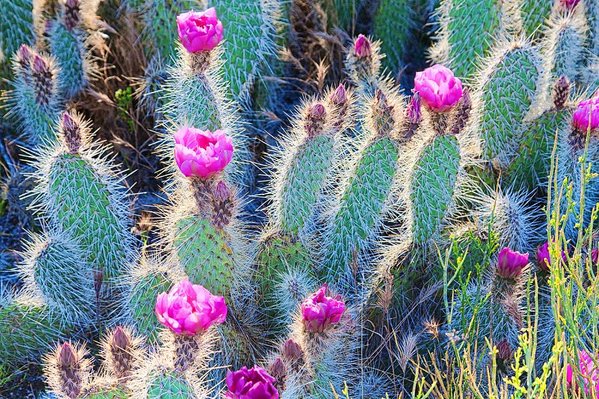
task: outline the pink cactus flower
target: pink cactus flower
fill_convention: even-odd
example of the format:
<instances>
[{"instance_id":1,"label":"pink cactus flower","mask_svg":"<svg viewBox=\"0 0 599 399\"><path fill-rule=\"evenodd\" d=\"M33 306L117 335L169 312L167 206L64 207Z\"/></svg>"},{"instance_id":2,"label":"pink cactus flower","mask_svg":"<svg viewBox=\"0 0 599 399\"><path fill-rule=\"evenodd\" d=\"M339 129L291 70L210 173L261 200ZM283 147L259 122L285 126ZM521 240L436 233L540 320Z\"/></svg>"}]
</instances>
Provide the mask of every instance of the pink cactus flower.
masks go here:
<instances>
[{"instance_id":1,"label":"pink cactus flower","mask_svg":"<svg viewBox=\"0 0 599 399\"><path fill-rule=\"evenodd\" d=\"M424 103L434 112L444 112L449 110L455 106L460 100L463 94L462 83L460 79L456 78L451 70L441 65L435 65L417 73L415 77L415 86L414 91L419 93Z\"/></svg>"},{"instance_id":2,"label":"pink cactus flower","mask_svg":"<svg viewBox=\"0 0 599 399\"><path fill-rule=\"evenodd\" d=\"M232 159L233 149L231 138L226 135L224 131L218 130L211 132L208 130L204 131L190 127L183 127L176 132L174 136L175 140L175 160L181 172L187 177L195 176L202 178L207 178L222 171Z\"/></svg>"},{"instance_id":3,"label":"pink cactus flower","mask_svg":"<svg viewBox=\"0 0 599 399\"><path fill-rule=\"evenodd\" d=\"M599 398L599 371L595 367L595 361L586 350L581 350L579 353L579 371L584 382L584 390L587 395L591 394L593 390L596 398ZM566 370L566 375L568 387L572 388L576 387L572 366L568 364Z\"/></svg>"},{"instance_id":4,"label":"pink cactus flower","mask_svg":"<svg viewBox=\"0 0 599 399\"><path fill-rule=\"evenodd\" d=\"M592 98L581 102L580 102L573 114L572 121L574 128L579 131L586 133L588 129L594 130L599 128L599 95Z\"/></svg>"},{"instance_id":5,"label":"pink cactus flower","mask_svg":"<svg viewBox=\"0 0 599 399\"><path fill-rule=\"evenodd\" d=\"M597 263L599 259L599 249L595 248L596 249L592 249L591 254L591 259L593 264L597 264Z\"/></svg>"},{"instance_id":6,"label":"pink cactus flower","mask_svg":"<svg viewBox=\"0 0 599 399\"><path fill-rule=\"evenodd\" d=\"M499 252L497 264L497 272L499 276L508 279L515 279L522 273L523 269L527 266L529 255L514 251L507 247L505 247Z\"/></svg>"},{"instance_id":7,"label":"pink cactus flower","mask_svg":"<svg viewBox=\"0 0 599 399\"><path fill-rule=\"evenodd\" d=\"M569 10L573 10L578 4L581 1L579 0L560 0L561 4L567 9Z\"/></svg>"},{"instance_id":8,"label":"pink cactus flower","mask_svg":"<svg viewBox=\"0 0 599 399\"><path fill-rule=\"evenodd\" d=\"M173 287L168 293L162 293L158 296L155 308L155 312L160 323L167 327L173 332L178 335L194 335L207 330L213 325L224 323L227 313L227 307L223 297L213 295L206 289L200 285L191 284L186 278Z\"/></svg>"},{"instance_id":9,"label":"pink cactus flower","mask_svg":"<svg viewBox=\"0 0 599 399\"><path fill-rule=\"evenodd\" d=\"M225 393L225 399L279 399L279 394L274 384L276 380L262 368L258 366L248 369L244 366L239 370L234 372L228 371L226 378L226 383L229 391Z\"/></svg>"},{"instance_id":10,"label":"pink cactus flower","mask_svg":"<svg viewBox=\"0 0 599 399\"><path fill-rule=\"evenodd\" d=\"M304 326L307 332L318 333L323 332L332 325L336 324L340 321L341 317L345 310L345 305L340 296L332 297L325 296L328 289L326 283L317 291L304 300L301 305L301 310Z\"/></svg>"},{"instance_id":11,"label":"pink cactus flower","mask_svg":"<svg viewBox=\"0 0 599 399\"><path fill-rule=\"evenodd\" d=\"M550 261L549 244L550 243L546 242L537 248L536 257L539 268L545 271L550 271L550 267L551 263ZM561 255L564 262L567 262L567 258L566 253L562 251Z\"/></svg>"},{"instance_id":12,"label":"pink cactus flower","mask_svg":"<svg viewBox=\"0 0 599 399\"><path fill-rule=\"evenodd\" d=\"M221 22L217 17L216 10L212 7L203 12L190 11L177 16L178 35L181 42L189 53L208 52L215 48L223 40L223 27Z\"/></svg>"},{"instance_id":13,"label":"pink cactus flower","mask_svg":"<svg viewBox=\"0 0 599 399\"><path fill-rule=\"evenodd\" d=\"M354 46L355 55L359 58L363 58L370 57L372 53L371 44L367 37L362 34L360 34L356 40Z\"/></svg>"},{"instance_id":14,"label":"pink cactus flower","mask_svg":"<svg viewBox=\"0 0 599 399\"><path fill-rule=\"evenodd\" d=\"M409 122L413 124L419 124L422 118L421 105L421 101L420 94L417 92L412 95L409 105L408 103L406 112Z\"/></svg>"}]
</instances>

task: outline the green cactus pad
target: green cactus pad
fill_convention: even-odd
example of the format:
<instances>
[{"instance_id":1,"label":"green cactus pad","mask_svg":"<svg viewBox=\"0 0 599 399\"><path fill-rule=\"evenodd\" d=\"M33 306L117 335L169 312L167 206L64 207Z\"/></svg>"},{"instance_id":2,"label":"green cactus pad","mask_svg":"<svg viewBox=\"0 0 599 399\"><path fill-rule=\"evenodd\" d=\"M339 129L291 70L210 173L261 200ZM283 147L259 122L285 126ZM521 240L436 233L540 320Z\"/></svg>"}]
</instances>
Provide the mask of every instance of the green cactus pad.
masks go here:
<instances>
[{"instance_id":1,"label":"green cactus pad","mask_svg":"<svg viewBox=\"0 0 599 399\"><path fill-rule=\"evenodd\" d=\"M499 158L500 164L505 165L517 149L521 141L524 129L523 120L530 108L540 80L539 59L536 49L527 46L513 46L498 57L497 62L484 81L482 97L482 112L478 128L483 140L483 155L489 159Z\"/></svg>"},{"instance_id":2,"label":"green cactus pad","mask_svg":"<svg viewBox=\"0 0 599 399\"><path fill-rule=\"evenodd\" d=\"M443 30L447 35L449 50L448 56L449 64L455 75L461 78L471 78L475 73L481 58L488 55L500 28L500 14L501 6L499 1L495 0L443 0L441 7L448 10L447 15L442 15L441 19L444 25Z\"/></svg>"},{"instance_id":3,"label":"green cactus pad","mask_svg":"<svg viewBox=\"0 0 599 399\"><path fill-rule=\"evenodd\" d=\"M306 224L314 213L314 209L320 197L333 163L335 141L333 137L322 135L306 142L299 151L291 166L286 172L286 178L282 192L280 224L284 232L291 234L297 234Z\"/></svg>"},{"instance_id":4,"label":"green cactus pad","mask_svg":"<svg viewBox=\"0 0 599 399\"><path fill-rule=\"evenodd\" d=\"M155 55L169 64L176 55L176 51L178 46L178 38L176 17L180 14L192 10L197 11L201 10L204 1L198 0L146 0L141 2L137 7L133 6L143 16L145 27L142 33L144 37L144 43L147 47L146 52L151 56Z\"/></svg>"},{"instance_id":5,"label":"green cactus pad","mask_svg":"<svg viewBox=\"0 0 599 399\"><path fill-rule=\"evenodd\" d=\"M51 198L50 211L54 221L81 243L83 247L89 254L92 267L104 272L104 281L109 281L121 274L130 258L130 253L133 240L126 226L126 221L122 219L123 210L116 208L125 207L124 188L122 193L109 189L108 181L111 177L104 176L98 169L79 156L67 154L62 154L55 158L50 168L48 179L48 191L47 195ZM115 198L118 194L121 203L115 203Z\"/></svg>"},{"instance_id":6,"label":"green cactus pad","mask_svg":"<svg viewBox=\"0 0 599 399\"><path fill-rule=\"evenodd\" d=\"M521 10L522 22L524 31L527 37L538 38L543 34L543 27L547 20L550 16L553 2L549 1L526 0L522 0L520 10Z\"/></svg>"},{"instance_id":7,"label":"green cactus pad","mask_svg":"<svg viewBox=\"0 0 599 399\"><path fill-rule=\"evenodd\" d=\"M161 373L151 378L147 390L147 398L150 399L184 399L182 398L191 399L196 398L193 387L182 375L175 374L174 372L170 372L166 373Z\"/></svg>"},{"instance_id":8,"label":"green cactus pad","mask_svg":"<svg viewBox=\"0 0 599 399\"><path fill-rule=\"evenodd\" d=\"M32 44L34 41L33 18L33 0L12 0L10 1L0 1L0 14L3 18L0 18L0 54L4 55L4 61L0 55L0 63L9 59L19 48L23 44Z\"/></svg>"},{"instance_id":9,"label":"green cactus pad","mask_svg":"<svg viewBox=\"0 0 599 399\"><path fill-rule=\"evenodd\" d=\"M78 28L74 28L71 32L61 23L54 21L50 33L50 51L56 58L59 68L59 87L61 94L68 98L72 98L83 90L86 86L88 82L87 72L89 67L86 58L86 53L84 33Z\"/></svg>"},{"instance_id":10,"label":"green cactus pad","mask_svg":"<svg viewBox=\"0 0 599 399\"><path fill-rule=\"evenodd\" d=\"M94 319L96 303L92 271L86 262L84 254L72 240L58 235L43 239L24 260L24 271L34 279L30 283L40 290L50 310L61 315L60 321L66 325L85 325Z\"/></svg>"},{"instance_id":11,"label":"green cactus pad","mask_svg":"<svg viewBox=\"0 0 599 399\"><path fill-rule=\"evenodd\" d=\"M215 7L218 16L224 25L225 49L224 77L230 84L232 94L236 97L244 96L252 85L260 66L263 65L268 55L273 52L274 28L273 16L268 14L274 10L268 10L279 0L247 0L242 2L237 0L208 0L209 6Z\"/></svg>"},{"instance_id":12,"label":"green cactus pad","mask_svg":"<svg viewBox=\"0 0 599 399\"><path fill-rule=\"evenodd\" d=\"M47 306L39 304L29 303L29 301L3 300L0 304L0 357L3 363L10 365L22 364L29 360L39 359L40 355L50 350L53 345L63 337L56 318L49 314Z\"/></svg>"},{"instance_id":13,"label":"green cactus pad","mask_svg":"<svg viewBox=\"0 0 599 399\"><path fill-rule=\"evenodd\" d=\"M261 291L266 298L270 298L269 294L273 288L273 283L279 274L288 270L304 269L311 266L312 262L308 251L300 241L283 234L274 234L262 242L260 248L257 258L259 280L262 288Z\"/></svg>"},{"instance_id":14,"label":"green cactus pad","mask_svg":"<svg viewBox=\"0 0 599 399\"><path fill-rule=\"evenodd\" d=\"M18 78L14 87L15 89L12 93L12 97L10 102L15 105L13 109L26 136L31 143L35 145L56 141L56 126L59 120L60 110L58 102L54 101L47 105L42 107L36 102L36 96L35 89L32 85L20 78Z\"/></svg>"},{"instance_id":15,"label":"green cactus pad","mask_svg":"<svg viewBox=\"0 0 599 399\"><path fill-rule=\"evenodd\" d=\"M572 17L559 22L552 30L547 39L552 43L546 44L549 48L545 54L546 60L550 63L547 67L547 69L551 68L551 76L556 79L562 76L568 77L571 82L577 82L587 53L585 48L585 44L587 40L584 22L577 18Z\"/></svg>"},{"instance_id":16,"label":"green cactus pad","mask_svg":"<svg viewBox=\"0 0 599 399\"><path fill-rule=\"evenodd\" d=\"M343 273L353 260L356 253L364 249L363 245L372 235L380 224L385 202L390 192L397 165L398 155L399 150L396 143L388 137L376 138L364 149L348 183L344 188L338 211L331 223L328 234L325 263L328 269L338 277Z\"/></svg>"},{"instance_id":17,"label":"green cactus pad","mask_svg":"<svg viewBox=\"0 0 599 399\"><path fill-rule=\"evenodd\" d=\"M516 156L504 173L504 178L509 186L526 188L530 190L536 189L540 186L545 186L548 180L551 163L551 154L556 133L561 129L568 119L568 112L564 110L558 111L552 110L544 113L533 121L527 124L523 138Z\"/></svg>"},{"instance_id":18,"label":"green cactus pad","mask_svg":"<svg viewBox=\"0 0 599 399\"><path fill-rule=\"evenodd\" d=\"M383 64L391 70L397 72L401 70L403 61L405 46L413 39L411 30L414 28L416 14L415 9L418 5L416 0L381 0L374 19L374 37L382 41L381 50L386 56L383 60Z\"/></svg>"},{"instance_id":19,"label":"green cactus pad","mask_svg":"<svg viewBox=\"0 0 599 399\"><path fill-rule=\"evenodd\" d=\"M139 334L146 337L152 343L158 342L158 336L161 326L156 317L155 312L156 298L160 293L167 292L171 287L172 283L164 273L152 271L146 275L141 277L134 282L131 289L127 304L136 329Z\"/></svg>"},{"instance_id":20,"label":"green cactus pad","mask_svg":"<svg viewBox=\"0 0 599 399\"><path fill-rule=\"evenodd\" d=\"M131 396L125 391L119 388L114 388L109 390L97 392L95 393L89 394L84 398L89 399L127 399Z\"/></svg>"},{"instance_id":21,"label":"green cactus pad","mask_svg":"<svg viewBox=\"0 0 599 399\"><path fill-rule=\"evenodd\" d=\"M182 219L177 223L174 244L178 258L190 281L196 284L201 284L214 294L228 296L230 292L231 285L234 278L233 271L235 264L233 252L227 233L212 226L209 221L194 215Z\"/></svg>"},{"instance_id":22,"label":"green cactus pad","mask_svg":"<svg viewBox=\"0 0 599 399\"><path fill-rule=\"evenodd\" d=\"M440 232L443 222L452 203L461 160L459 144L455 136L449 135L442 135L434 138L434 140L424 148L416 164L411 183L411 191L410 196L412 204L413 220L413 239L416 244L423 244Z\"/></svg>"}]
</instances>

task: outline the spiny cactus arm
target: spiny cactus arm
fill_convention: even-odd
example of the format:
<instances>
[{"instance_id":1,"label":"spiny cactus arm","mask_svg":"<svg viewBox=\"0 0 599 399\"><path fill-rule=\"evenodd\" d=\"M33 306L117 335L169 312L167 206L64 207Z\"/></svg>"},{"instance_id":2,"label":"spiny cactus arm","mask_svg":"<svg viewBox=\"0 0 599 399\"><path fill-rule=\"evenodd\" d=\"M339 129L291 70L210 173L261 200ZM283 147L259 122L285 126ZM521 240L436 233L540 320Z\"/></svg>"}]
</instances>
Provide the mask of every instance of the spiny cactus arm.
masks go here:
<instances>
[{"instance_id":1,"label":"spiny cactus arm","mask_svg":"<svg viewBox=\"0 0 599 399\"><path fill-rule=\"evenodd\" d=\"M39 146L45 143L53 143L56 139L55 127L58 122L61 106L61 98L59 94L58 81L59 71L53 58L40 54L25 45L20 47L19 51L14 55L13 62L14 79L12 83L12 89L8 94L7 104L10 108L7 115L16 119L28 141L34 146Z\"/></svg>"},{"instance_id":2,"label":"spiny cactus arm","mask_svg":"<svg viewBox=\"0 0 599 399\"><path fill-rule=\"evenodd\" d=\"M481 59L489 55L495 39L501 31L501 3L496 0L442 0L438 13L440 25L437 42L431 51L431 58L436 63L451 67L457 77L468 79L474 77Z\"/></svg>"},{"instance_id":3,"label":"spiny cactus arm","mask_svg":"<svg viewBox=\"0 0 599 399\"><path fill-rule=\"evenodd\" d=\"M95 321L96 303L96 294L94 288L94 279L92 270L87 263L88 256L73 239L63 232L53 230L40 236L33 234L25 245L25 251L22 256L23 261L19 266L19 273L23 278L25 284L24 289L32 295L39 295L47 306L50 311L60 316L59 320L62 326L74 327L79 326L86 326Z\"/></svg>"},{"instance_id":4,"label":"spiny cactus arm","mask_svg":"<svg viewBox=\"0 0 599 399\"><path fill-rule=\"evenodd\" d=\"M173 132L183 126L190 126L213 131L220 129L224 130L233 140L235 151L231 167L227 168L227 176L231 181L242 184L246 176L249 156L239 104L231 99L231 93L227 82L223 80L223 68L224 64L223 47L219 46L203 56L188 53L181 45L178 58L175 65L169 70L168 77L163 88L165 107L159 111L165 118L164 128L165 133L161 135L158 145L158 151L166 166L165 172L167 176L173 176L177 173L173 159Z\"/></svg>"},{"instance_id":5,"label":"spiny cactus arm","mask_svg":"<svg viewBox=\"0 0 599 399\"><path fill-rule=\"evenodd\" d=\"M33 4L32 0L16 0L12 1L3 1L0 5L0 13L3 17L0 21L0 52L3 56L4 60L0 59L0 63L11 59L13 55L19 48L22 44L30 45L34 42L33 19L32 10L33 12Z\"/></svg>"},{"instance_id":6,"label":"spiny cactus arm","mask_svg":"<svg viewBox=\"0 0 599 399\"><path fill-rule=\"evenodd\" d=\"M332 179L331 174L340 150L340 134L352 126L355 115L352 93L347 91L341 84L336 90L330 91L325 95L325 101L310 100L300 109L290 133L283 137L280 151L273 158L272 207L269 214L273 223L285 233L296 236L306 228Z\"/></svg>"},{"instance_id":7,"label":"spiny cactus arm","mask_svg":"<svg viewBox=\"0 0 599 399\"><path fill-rule=\"evenodd\" d=\"M69 333L60 328L59 321L56 315L52 314L42 300L27 293L13 293L6 291L0 293L0 354L5 365L15 366L34 359L39 359L39 355L50 349L53 344ZM30 333L35 330L35 334Z\"/></svg>"},{"instance_id":8,"label":"spiny cactus arm","mask_svg":"<svg viewBox=\"0 0 599 399\"><path fill-rule=\"evenodd\" d=\"M232 94L236 98L246 99L254 82L262 67L266 66L266 60L275 52L275 27L277 16L280 11L281 5L281 0L252 0L241 2L233 0L209 0L207 5L215 7L225 27L225 47L223 71L224 79L229 82Z\"/></svg>"},{"instance_id":9,"label":"spiny cactus arm","mask_svg":"<svg viewBox=\"0 0 599 399\"><path fill-rule=\"evenodd\" d=\"M543 67L546 75L544 84L546 87L547 94L550 94L554 80L562 76L566 76L571 83L578 82L582 68L582 64L587 54L586 44L588 35L588 29L586 17L583 12L569 13L564 14L556 9L547 22L547 27L545 31L545 36L541 44L544 63Z\"/></svg>"},{"instance_id":10,"label":"spiny cactus arm","mask_svg":"<svg viewBox=\"0 0 599 399\"><path fill-rule=\"evenodd\" d=\"M522 187L531 191L541 187L547 187L549 178L552 148L557 133L563 130L570 121L570 105L568 104L570 88L568 77L563 76L554 83L552 101L549 105L539 100L538 109L546 108L541 114L532 120L525 123L525 131L516 156L504 172L504 180L502 184L507 187Z\"/></svg>"},{"instance_id":11,"label":"spiny cactus arm","mask_svg":"<svg viewBox=\"0 0 599 399\"><path fill-rule=\"evenodd\" d=\"M345 64L349 76L352 82L358 89L358 94L369 98L374 96L377 89L385 89L391 86L391 80L382 74L381 69L384 56L381 49L382 45L380 41L372 41L363 35L359 35L353 42L351 47L347 49Z\"/></svg>"},{"instance_id":12,"label":"spiny cactus arm","mask_svg":"<svg viewBox=\"0 0 599 399\"><path fill-rule=\"evenodd\" d=\"M59 226L77 240L90 257L89 262L92 268L103 273L103 278L108 289L124 271L133 258L135 251L135 240L129 229L132 218L129 205L129 195L124 183L124 176L106 154L107 149L100 145L90 144L89 124L81 121L80 116L64 113L59 134L61 142L40 150L36 166L35 178L38 183L32 194L34 198L33 208L40 216Z\"/></svg>"},{"instance_id":13,"label":"spiny cactus arm","mask_svg":"<svg viewBox=\"0 0 599 399\"><path fill-rule=\"evenodd\" d=\"M160 293L167 292L177 278L169 269L173 269L171 264L154 257L144 255L140 257L139 262L126 274L123 288L126 293L123 297L124 303L120 307L126 310L126 324L132 327L138 335L144 336L149 344L156 345L159 340L159 333L162 328L155 315L156 298Z\"/></svg>"},{"instance_id":14,"label":"spiny cactus arm","mask_svg":"<svg viewBox=\"0 0 599 399\"><path fill-rule=\"evenodd\" d=\"M552 13L552 8L554 8L555 1L546 1L540 2L533 0L521 0L520 9L522 21L523 29L526 36L534 40L539 38L545 33L543 28Z\"/></svg>"},{"instance_id":15,"label":"spiny cactus arm","mask_svg":"<svg viewBox=\"0 0 599 399\"><path fill-rule=\"evenodd\" d=\"M495 49L488 60L488 64L483 70L481 77L481 87L473 96L473 129L480 137L483 158L494 161L500 168L505 168L512 158L522 139L524 128L524 120L540 90L541 85L540 58L535 48L524 42L513 42L501 45Z\"/></svg>"},{"instance_id":16,"label":"spiny cactus arm","mask_svg":"<svg viewBox=\"0 0 599 399\"><path fill-rule=\"evenodd\" d=\"M90 59L87 41L88 34L82 25L81 4L80 0L69 0L64 3L60 18L50 22L49 37L49 45L51 53L55 56L60 69L59 78L59 88L61 93L65 98L70 99L83 91L88 85L92 71L93 66Z\"/></svg>"},{"instance_id":17,"label":"spiny cactus arm","mask_svg":"<svg viewBox=\"0 0 599 399\"><path fill-rule=\"evenodd\" d=\"M323 269L338 279L348 275L350 265L359 258L360 251L364 250L370 240L376 235L384 217L388 210L389 197L392 191L395 176L397 172L397 164L401 144L413 130L409 124L404 124L403 107L401 100L379 90L376 95L367 102L365 120L363 124L365 141L363 145L346 165L340 166L339 170L345 174L337 193L337 201L329 211L326 229L323 252Z\"/></svg>"},{"instance_id":18,"label":"spiny cactus arm","mask_svg":"<svg viewBox=\"0 0 599 399\"><path fill-rule=\"evenodd\" d=\"M383 64L392 71L396 73L400 71L403 67L406 57L405 51L409 48L409 43L414 40L414 33L413 29L417 26L419 15L425 1L415 0L382 0L379 3L374 19L373 32L374 36L382 42L380 51L386 55L383 59Z\"/></svg>"}]
</instances>

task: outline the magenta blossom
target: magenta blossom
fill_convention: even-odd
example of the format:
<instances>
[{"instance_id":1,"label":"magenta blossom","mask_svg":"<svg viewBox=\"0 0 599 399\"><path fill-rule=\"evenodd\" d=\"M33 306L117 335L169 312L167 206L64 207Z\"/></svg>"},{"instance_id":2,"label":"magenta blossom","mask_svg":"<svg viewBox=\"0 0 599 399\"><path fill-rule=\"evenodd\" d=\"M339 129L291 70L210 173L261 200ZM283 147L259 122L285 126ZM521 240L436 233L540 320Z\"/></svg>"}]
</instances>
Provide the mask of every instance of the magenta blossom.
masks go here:
<instances>
[{"instance_id":1,"label":"magenta blossom","mask_svg":"<svg viewBox=\"0 0 599 399\"><path fill-rule=\"evenodd\" d=\"M497 264L497 273L502 277L508 279L515 279L522 273L523 269L527 266L529 255L514 251L507 247L505 247L499 252Z\"/></svg>"},{"instance_id":2,"label":"magenta blossom","mask_svg":"<svg viewBox=\"0 0 599 399\"><path fill-rule=\"evenodd\" d=\"M209 177L223 170L232 159L233 149L231 138L226 135L224 131L218 130L211 132L208 130L204 131L189 127L183 127L176 132L174 136L175 140L175 160L181 172L188 177L195 176L203 178Z\"/></svg>"},{"instance_id":3,"label":"magenta blossom","mask_svg":"<svg viewBox=\"0 0 599 399\"><path fill-rule=\"evenodd\" d=\"M200 285L191 284L186 278L173 287L168 293L162 293L158 296L155 308L155 312L160 323L167 327L173 332L178 335L193 335L208 330L213 324L220 324L225 321L227 313L227 307L223 297L213 295L206 289Z\"/></svg>"},{"instance_id":4,"label":"magenta blossom","mask_svg":"<svg viewBox=\"0 0 599 399\"><path fill-rule=\"evenodd\" d=\"M572 124L576 130L586 133L588 129L594 130L599 128L599 95L590 99L580 102L577 107L572 116Z\"/></svg>"},{"instance_id":5,"label":"magenta blossom","mask_svg":"<svg viewBox=\"0 0 599 399\"><path fill-rule=\"evenodd\" d=\"M414 91L419 93L423 101L432 111L439 112L444 112L449 110L455 106L460 100L463 94L462 83L460 79L456 78L451 70L441 65L435 65L417 73L415 77L415 86Z\"/></svg>"},{"instance_id":6,"label":"magenta blossom","mask_svg":"<svg viewBox=\"0 0 599 399\"><path fill-rule=\"evenodd\" d=\"M537 248L536 256L538 267L545 271L549 271L551 263L549 249L549 244L550 243L546 242ZM567 258L566 254L563 249L561 255L564 262L567 262Z\"/></svg>"},{"instance_id":7,"label":"magenta blossom","mask_svg":"<svg viewBox=\"0 0 599 399\"><path fill-rule=\"evenodd\" d=\"M591 254L591 259L593 264L595 264L598 262L599 258L599 249L595 248L596 249L592 249Z\"/></svg>"},{"instance_id":8,"label":"magenta blossom","mask_svg":"<svg viewBox=\"0 0 599 399\"><path fill-rule=\"evenodd\" d=\"M356 57L361 58L370 57L372 52L371 48L371 44L367 37L362 34L360 34L356 40L354 45L354 49Z\"/></svg>"},{"instance_id":9,"label":"magenta blossom","mask_svg":"<svg viewBox=\"0 0 599 399\"><path fill-rule=\"evenodd\" d=\"M226 378L226 383L229 391L225 393L225 399L279 399L279 394L274 384L276 380L262 368L258 366L248 369L244 366L239 370L234 372L228 371Z\"/></svg>"},{"instance_id":10,"label":"magenta blossom","mask_svg":"<svg viewBox=\"0 0 599 399\"><path fill-rule=\"evenodd\" d=\"M303 321L306 331L313 333L323 332L330 326L339 322L345 310L345 305L340 296L332 297L326 297L327 285L325 284L317 291L304 300L301 305L301 310Z\"/></svg>"},{"instance_id":11,"label":"magenta blossom","mask_svg":"<svg viewBox=\"0 0 599 399\"><path fill-rule=\"evenodd\" d=\"M595 367L595 362L588 352L581 350L579 353L579 371L584 382L584 390L588 396L593 390L596 398L599 398L599 372ZM568 385L571 389L575 384L572 366L568 364L566 370L566 376Z\"/></svg>"},{"instance_id":12,"label":"magenta blossom","mask_svg":"<svg viewBox=\"0 0 599 399\"><path fill-rule=\"evenodd\" d=\"M221 22L217 17L216 10L212 7L203 12L190 11L177 16L178 35L180 40L183 45L190 53L205 52L210 51L218 45L223 40L223 27Z\"/></svg>"}]
</instances>

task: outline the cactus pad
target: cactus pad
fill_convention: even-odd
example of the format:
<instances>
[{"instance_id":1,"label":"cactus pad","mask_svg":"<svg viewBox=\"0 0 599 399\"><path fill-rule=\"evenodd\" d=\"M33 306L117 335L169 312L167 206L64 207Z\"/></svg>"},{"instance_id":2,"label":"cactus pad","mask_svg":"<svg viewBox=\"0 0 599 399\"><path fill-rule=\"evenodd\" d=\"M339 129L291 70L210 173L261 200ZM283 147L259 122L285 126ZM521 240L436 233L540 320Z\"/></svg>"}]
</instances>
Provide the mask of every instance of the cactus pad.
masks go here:
<instances>
[{"instance_id":1,"label":"cactus pad","mask_svg":"<svg viewBox=\"0 0 599 399\"><path fill-rule=\"evenodd\" d=\"M447 135L442 135L434 138L432 142L424 148L416 164L411 183L411 197L413 217L413 241L418 244L423 244L440 232L443 222L452 203L461 160L459 144L455 136Z\"/></svg>"}]
</instances>

